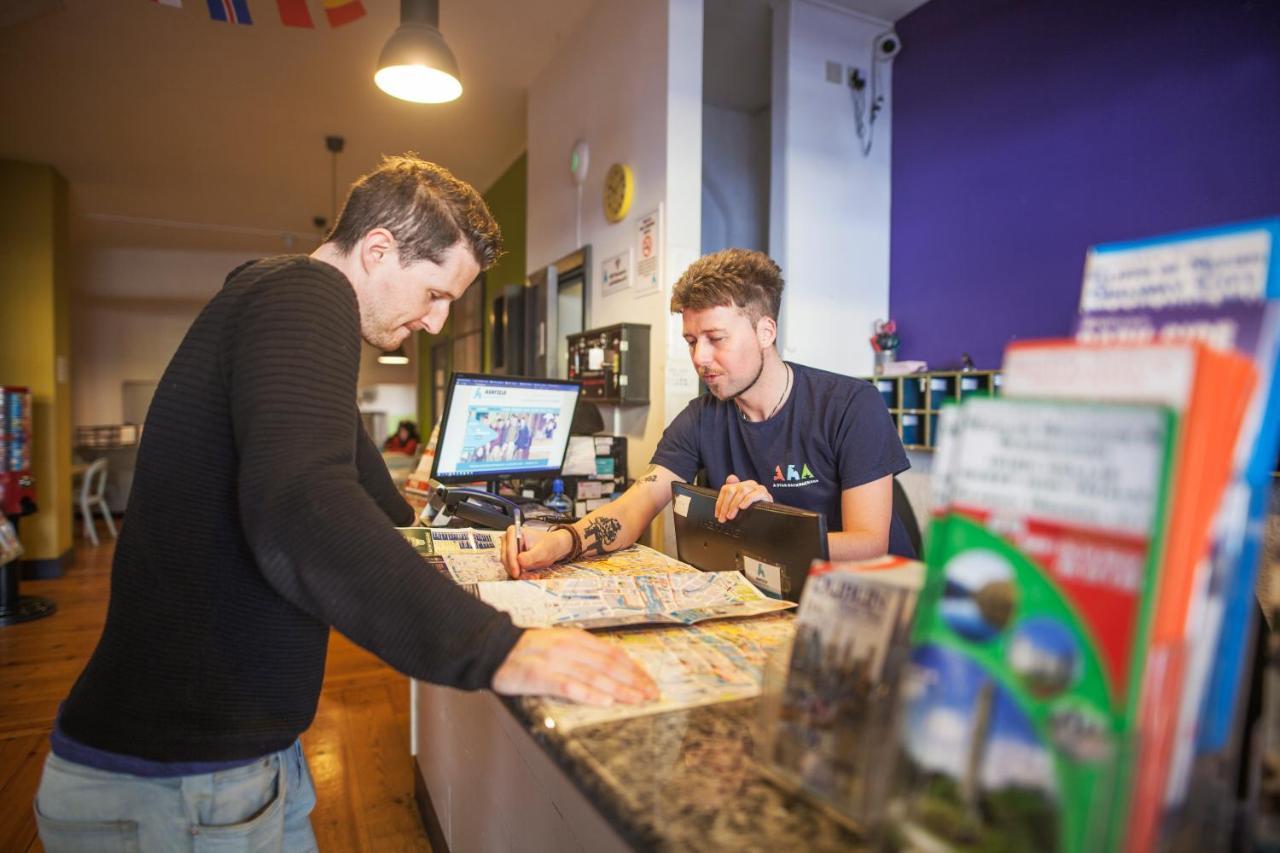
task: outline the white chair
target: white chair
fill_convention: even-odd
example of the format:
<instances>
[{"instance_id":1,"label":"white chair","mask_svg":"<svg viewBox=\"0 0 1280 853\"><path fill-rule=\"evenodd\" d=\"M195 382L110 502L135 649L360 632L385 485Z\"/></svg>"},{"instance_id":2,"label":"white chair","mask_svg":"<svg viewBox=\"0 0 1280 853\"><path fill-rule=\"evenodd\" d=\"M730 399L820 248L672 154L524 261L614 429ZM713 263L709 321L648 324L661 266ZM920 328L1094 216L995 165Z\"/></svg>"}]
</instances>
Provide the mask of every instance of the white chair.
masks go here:
<instances>
[{"instance_id":1,"label":"white chair","mask_svg":"<svg viewBox=\"0 0 1280 853\"><path fill-rule=\"evenodd\" d=\"M97 547L99 541L94 522L93 511L95 507L99 509L113 538L117 538L117 531L111 514L104 497L106 486L108 462L106 458L100 458L92 463L83 475L80 492L79 507L83 519L85 536Z\"/></svg>"}]
</instances>

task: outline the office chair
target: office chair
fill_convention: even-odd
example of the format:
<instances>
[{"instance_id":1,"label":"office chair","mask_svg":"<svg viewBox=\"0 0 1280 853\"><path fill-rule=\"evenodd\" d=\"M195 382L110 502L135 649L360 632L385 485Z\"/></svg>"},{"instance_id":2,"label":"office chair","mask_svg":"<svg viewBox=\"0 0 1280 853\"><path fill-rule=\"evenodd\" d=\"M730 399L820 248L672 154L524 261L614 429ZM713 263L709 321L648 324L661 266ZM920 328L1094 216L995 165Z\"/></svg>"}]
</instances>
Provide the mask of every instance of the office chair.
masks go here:
<instances>
[{"instance_id":1,"label":"office chair","mask_svg":"<svg viewBox=\"0 0 1280 853\"><path fill-rule=\"evenodd\" d=\"M915 559L923 559L923 548L921 531L916 517L904 488L895 476L892 481L893 492L892 505L893 514L900 520L907 534L909 540L915 552Z\"/></svg>"}]
</instances>

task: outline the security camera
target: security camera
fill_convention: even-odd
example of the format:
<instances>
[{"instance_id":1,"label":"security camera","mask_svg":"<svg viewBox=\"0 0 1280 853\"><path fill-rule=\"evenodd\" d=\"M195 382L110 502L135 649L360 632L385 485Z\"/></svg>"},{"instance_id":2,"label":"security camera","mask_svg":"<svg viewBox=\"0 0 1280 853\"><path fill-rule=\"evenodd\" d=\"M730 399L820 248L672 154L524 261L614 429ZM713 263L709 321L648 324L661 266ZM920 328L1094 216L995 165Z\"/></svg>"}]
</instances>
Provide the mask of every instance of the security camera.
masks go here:
<instances>
[{"instance_id":1,"label":"security camera","mask_svg":"<svg viewBox=\"0 0 1280 853\"><path fill-rule=\"evenodd\" d=\"M901 52L901 41L895 31L891 30L878 35L873 42L873 56L878 60L891 60Z\"/></svg>"}]
</instances>

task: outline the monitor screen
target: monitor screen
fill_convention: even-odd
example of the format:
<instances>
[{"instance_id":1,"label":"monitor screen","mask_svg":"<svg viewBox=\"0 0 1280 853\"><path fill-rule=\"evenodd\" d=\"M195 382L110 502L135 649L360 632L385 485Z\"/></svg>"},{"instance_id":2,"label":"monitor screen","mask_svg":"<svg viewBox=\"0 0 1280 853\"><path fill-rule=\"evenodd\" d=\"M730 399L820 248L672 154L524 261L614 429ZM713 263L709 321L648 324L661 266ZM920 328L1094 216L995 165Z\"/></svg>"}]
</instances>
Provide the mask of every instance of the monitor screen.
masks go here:
<instances>
[{"instance_id":1,"label":"monitor screen","mask_svg":"<svg viewBox=\"0 0 1280 853\"><path fill-rule=\"evenodd\" d=\"M559 473L564 460L573 416L581 388L580 383L551 379L453 373L450 383L435 452L432 477L445 484L512 477L537 476Z\"/></svg>"}]
</instances>

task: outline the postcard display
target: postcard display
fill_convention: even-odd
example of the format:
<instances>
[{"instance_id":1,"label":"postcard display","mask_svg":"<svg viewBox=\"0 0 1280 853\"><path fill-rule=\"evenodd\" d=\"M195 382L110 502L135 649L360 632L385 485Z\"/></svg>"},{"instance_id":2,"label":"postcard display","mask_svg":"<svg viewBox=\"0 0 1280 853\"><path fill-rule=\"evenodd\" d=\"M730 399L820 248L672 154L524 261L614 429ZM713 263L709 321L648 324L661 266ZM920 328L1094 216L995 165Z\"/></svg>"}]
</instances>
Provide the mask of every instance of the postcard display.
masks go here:
<instances>
[{"instance_id":1,"label":"postcard display","mask_svg":"<svg viewBox=\"0 0 1280 853\"><path fill-rule=\"evenodd\" d=\"M1219 845L1232 815L1214 815L1212 805L1231 801L1234 791L1257 609L1254 591L1262 548L1262 535L1280 434L1280 375L1275 371L1280 353L1280 219L1273 218L1135 242L1100 246L1089 252L1076 337L1080 341L1157 340L1164 342L1194 340L1250 361L1257 377L1233 445L1228 483L1217 506L1207 549L1198 554L1190 597L1182 624L1157 623L1153 651L1175 677L1165 682L1171 687L1181 684L1182 697L1149 695L1143 710L1147 738L1159 738L1142 746L1156 760L1144 761L1145 776L1136 786L1139 833L1130 838L1130 846L1143 846L1161 834L1199 824L1200 841ZM1190 849L1197 846L1194 833L1179 840Z\"/></svg>"},{"instance_id":2,"label":"postcard display","mask_svg":"<svg viewBox=\"0 0 1280 853\"><path fill-rule=\"evenodd\" d=\"M961 845L963 838L978 837L995 849L1100 850L1108 848L1110 808L1130 771L1130 740L1141 670L1136 641L1150 617L1142 591L1151 587L1163 518L1174 422L1169 412L1155 406L1112 406L993 400L969 402L954 413L960 418L946 483L949 511L932 525L926 557L929 569L915 629L911 671L905 683L901 773L906 812L901 831L908 843Z\"/></svg>"},{"instance_id":3,"label":"postcard display","mask_svg":"<svg viewBox=\"0 0 1280 853\"><path fill-rule=\"evenodd\" d=\"M766 665L760 714L761 769L767 777L788 790L803 792L827 813L863 832L871 828L882 815L896 752L895 740L900 704L896 689L910 653L910 631L924 576L923 563L892 556L860 562L815 562L802 594L793 644L781 647Z\"/></svg>"},{"instance_id":4,"label":"postcard display","mask_svg":"<svg viewBox=\"0 0 1280 853\"><path fill-rule=\"evenodd\" d=\"M1205 804L1188 794L1194 766L1239 750L1240 675L1248 658L1259 515L1276 451L1277 272L1272 259L1280 224L1273 220L1090 251L1076 341L1023 343L1010 348L1004 364L1006 400L969 400L944 412L934 466L935 514L926 549L927 578L919 604L905 683L893 828L901 844L928 849L1148 850L1169 844Z\"/></svg>"}]
</instances>

